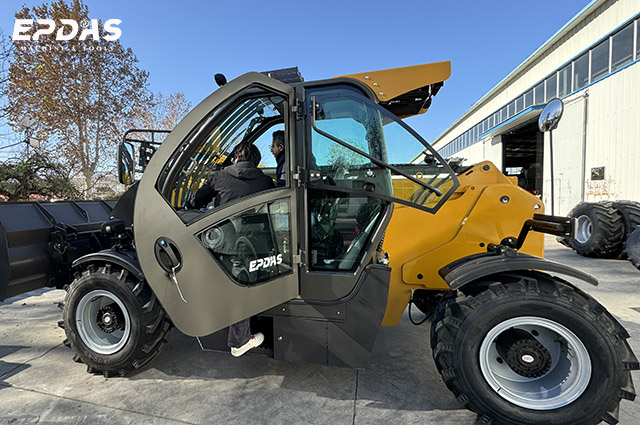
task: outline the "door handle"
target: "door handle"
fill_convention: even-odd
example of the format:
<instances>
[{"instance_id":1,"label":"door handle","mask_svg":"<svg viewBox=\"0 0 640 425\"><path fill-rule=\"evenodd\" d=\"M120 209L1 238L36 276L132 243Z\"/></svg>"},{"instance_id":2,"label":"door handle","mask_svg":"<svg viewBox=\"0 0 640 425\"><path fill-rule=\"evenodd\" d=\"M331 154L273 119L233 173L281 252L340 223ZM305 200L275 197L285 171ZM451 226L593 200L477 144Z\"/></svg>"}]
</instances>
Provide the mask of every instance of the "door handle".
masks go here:
<instances>
[{"instance_id":1,"label":"door handle","mask_svg":"<svg viewBox=\"0 0 640 425\"><path fill-rule=\"evenodd\" d=\"M180 251L175 242L168 238L164 237L159 237L154 244L154 251L156 259L163 270L168 273L176 273L182 268L182 257Z\"/></svg>"}]
</instances>

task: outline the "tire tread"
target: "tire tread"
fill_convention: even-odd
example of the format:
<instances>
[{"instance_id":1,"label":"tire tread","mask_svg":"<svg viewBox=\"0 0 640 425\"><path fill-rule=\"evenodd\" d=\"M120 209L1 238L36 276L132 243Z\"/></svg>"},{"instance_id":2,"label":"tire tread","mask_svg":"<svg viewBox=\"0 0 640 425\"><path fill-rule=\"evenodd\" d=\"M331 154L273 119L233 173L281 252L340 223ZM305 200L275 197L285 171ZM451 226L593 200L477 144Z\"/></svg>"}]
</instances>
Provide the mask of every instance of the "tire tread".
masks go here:
<instances>
[{"instance_id":1,"label":"tire tread","mask_svg":"<svg viewBox=\"0 0 640 425\"><path fill-rule=\"evenodd\" d=\"M524 294L545 294L561 298L590 315L613 334L617 336L617 344L623 371L622 383L614 406L608 406L602 420L610 424L617 424L617 415L620 399L634 400L636 395L630 371L639 369L638 362L627 341L629 335L622 325L598 302L579 289L561 279L537 272L526 272L506 275L520 278L506 285L500 282L478 283L481 293L471 288L462 289L472 295L468 295L460 291L450 291L437 306L432 323L430 342L433 350L433 358L445 384L465 407L477 413L480 418L489 415L464 384L456 367L454 357L456 348L455 343L455 330L459 329L469 312L492 299ZM491 423L503 423L500 418L493 417Z\"/></svg>"},{"instance_id":2,"label":"tire tread","mask_svg":"<svg viewBox=\"0 0 640 425\"><path fill-rule=\"evenodd\" d=\"M140 281L131 274L118 266L107 263L98 267L91 263L70 285L64 305L63 316L65 324L64 328L71 347L74 352L74 360L87 364L87 373L102 374L106 377L124 376L148 363L158 355L164 345L168 340L171 324L165 312L157 301L155 294L144 281ZM68 310L70 306L69 299L78 286L93 278L97 273L132 292L142 311L140 341L138 341L135 353L127 364L121 364L103 365L84 354L78 343L80 338L68 323L70 314Z\"/></svg>"}]
</instances>

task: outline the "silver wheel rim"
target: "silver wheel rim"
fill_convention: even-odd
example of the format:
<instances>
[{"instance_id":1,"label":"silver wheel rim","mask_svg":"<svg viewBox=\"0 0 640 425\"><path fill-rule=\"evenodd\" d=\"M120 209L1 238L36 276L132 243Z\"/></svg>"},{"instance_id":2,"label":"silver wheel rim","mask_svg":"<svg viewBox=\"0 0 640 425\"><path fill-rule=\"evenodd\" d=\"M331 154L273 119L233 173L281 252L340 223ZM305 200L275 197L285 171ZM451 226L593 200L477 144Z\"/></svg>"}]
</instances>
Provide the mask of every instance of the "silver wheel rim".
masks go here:
<instances>
[{"instance_id":1,"label":"silver wheel rim","mask_svg":"<svg viewBox=\"0 0 640 425\"><path fill-rule=\"evenodd\" d=\"M75 317L76 325L79 335L83 342L88 348L97 353L107 355L118 352L127 343L131 330L131 325L129 313L120 299L110 292L103 290L94 290L83 296L78 304ZM103 307L116 304L113 308L119 309L124 319L124 328L115 330L111 332L106 332L101 329L98 322L98 313Z\"/></svg>"},{"instance_id":2,"label":"silver wheel rim","mask_svg":"<svg viewBox=\"0 0 640 425\"><path fill-rule=\"evenodd\" d=\"M591 375L591 362L588 352L580 340L567 328L551 320L529 316L510 319L500 323L489 332L482 342L479 353L481 370L486 381L501 397L518 406L535 410L548 410L562 407L575 401L587 388ZM548 350L552 360L550 370L540 377L530 378L515 373L504 361L500 363L496 343L497 336L513 328L536 334L535 338Z\"/></svg>"},{"instance_id":3,"label":"silver wheel rim","mask_svg":"<svg viewBox=\"0 0 640 425\"><path fill-rule=\"evenodd\" d=\"M592 221L587 215L582 215L577 218L577 226L575 239L580 243L585 243L591 238L592 232Z\"/></svg>"}]
</instances>

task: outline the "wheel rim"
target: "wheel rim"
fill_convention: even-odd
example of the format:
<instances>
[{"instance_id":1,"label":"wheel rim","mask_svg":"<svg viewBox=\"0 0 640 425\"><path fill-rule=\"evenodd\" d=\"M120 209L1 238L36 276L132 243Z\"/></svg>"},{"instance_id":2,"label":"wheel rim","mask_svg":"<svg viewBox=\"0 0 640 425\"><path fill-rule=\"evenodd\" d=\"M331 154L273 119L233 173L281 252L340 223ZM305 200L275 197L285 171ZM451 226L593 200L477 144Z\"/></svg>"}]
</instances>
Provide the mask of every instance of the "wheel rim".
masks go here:
<instances>
[{"instance_id":1,"label":"wheel rim","mask_svg":"<svg viewBox=\"0 0 640 425\"><path fill-rule=\"evenodd\" d=\"M128 311L121 300L110 292L103 290L94 290L83 296L78 305L75 316L76 326L80 337L86 346L94 352L106 355L116 353L125 345L131 332L131 323Z\"/></svg>"},{"instance_id":2,"label":"wheel rim","mask_svg":"<svg viewBox=\"0 0 640 425\"><path fill-rule=\"evenodd\" d=\"M536 317L518 317L501 322L490 331L484 339L480 348L480 363L482 374L487 382L501 397L518 406L535 410L550 410L570 404L584 392L589 383L591 375L591 362L587 350L575 334L565 327L548 319ZM515 372L499 354L498 339L502 334L515 331L527 331L542 345L551 359L550 368L538 377L527 377ZM532 357L523 356L528 362Z\"/></svg>"},{"instance_id":3,"label":"wheel rim","mask_svg":"<svg viewBox=\"0 0 640 425\"><path fill-rule=\"evenodd\" d=\"M585 243L591 238L592 232L592 221L587 215L582 215L577 218L577 226L575 239L580 243Z\"/></svg>"}]
</instances>

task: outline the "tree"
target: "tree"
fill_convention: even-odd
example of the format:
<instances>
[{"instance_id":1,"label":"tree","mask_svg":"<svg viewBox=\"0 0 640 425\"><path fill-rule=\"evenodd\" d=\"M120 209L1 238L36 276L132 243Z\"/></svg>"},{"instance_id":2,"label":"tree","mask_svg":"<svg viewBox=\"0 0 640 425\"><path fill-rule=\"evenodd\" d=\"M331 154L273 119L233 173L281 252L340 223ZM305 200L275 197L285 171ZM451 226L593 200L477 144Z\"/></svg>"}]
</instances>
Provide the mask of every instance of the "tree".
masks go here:
<instances>
[{"instance_id":1,"label":"tree","mask_svg":"<svg viewBox=\"0 0 640 425\"><path fill-rule=\"evenodd\" d=\"M41 153L35 153L25 159L7 160L0 164L0 199L15 201L45 198L74 198L78 196L78 192L70 179L67 168Z\"/></svg>"},{"instance_id":2,"label":"tree","mask_svg":"<svg viewBox=\"0 0 640 425\"><path fill-rule=\"evenodd\" d=\"M134 111L131 125L137 128L171 130L184 118L191 108L191 104L183 93L179 92L172 94L167 97L159 91L153 98L148 107L144 107L139 110ZM161 135L157 141L160 141L164 138Z\"/></svg>"},{"instance_id":3,"label":"tree","mask_svg":"<svg viewBox=\"0 0 640 425\"><path fill-rule=\"evenodd\" d=\"M48 35L41 35L38 40L13 40L14 56L9 68L9 79L7 87L8 103L5 109L14 124L27 114L33 116L39 124L34 133L41 140L53 139L61 159L69 169L81 173L84 181L84 194L115 166L115 145L131 119L133 112L142 110L152 99L147 87L148 73L139 68L137 59L130 48L124 48L117 39L110 41L103 39L108 33L99 25L99 39L90 36L83 40L75 37L67 41L56 41L56 31ZM90 23L88 7L80 0L74 0L70 5L61 0L31 8L25 7L15 14L18 19L34 19L34 24L26 34L33 34L41 28L36 20L46 18L55 20L58 28L69 28L61 24L60 19L70 19L80 23Z\"/></svg>"}]
</instances>

